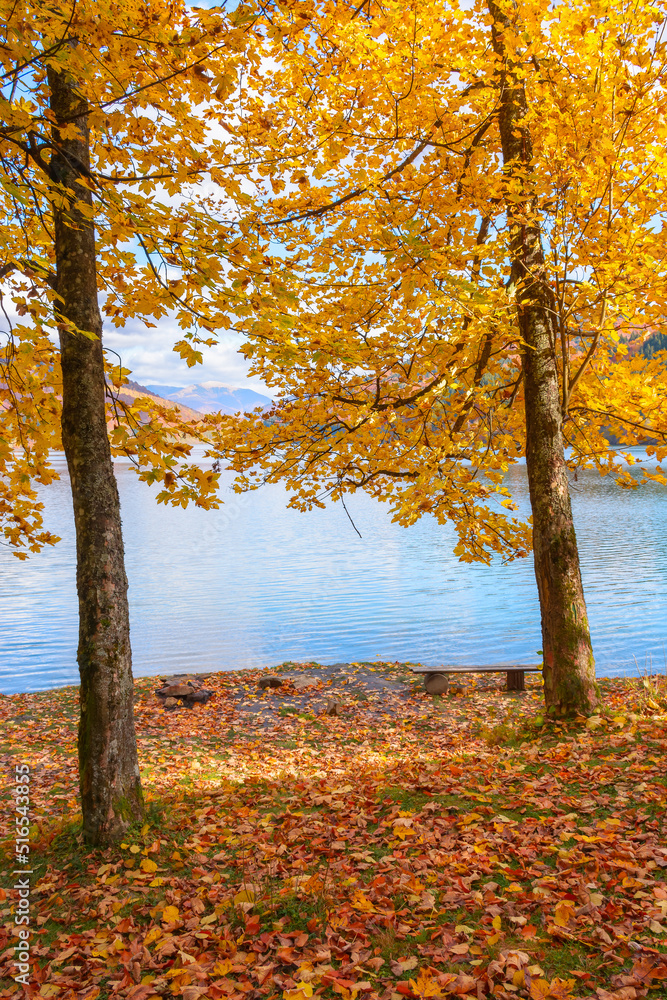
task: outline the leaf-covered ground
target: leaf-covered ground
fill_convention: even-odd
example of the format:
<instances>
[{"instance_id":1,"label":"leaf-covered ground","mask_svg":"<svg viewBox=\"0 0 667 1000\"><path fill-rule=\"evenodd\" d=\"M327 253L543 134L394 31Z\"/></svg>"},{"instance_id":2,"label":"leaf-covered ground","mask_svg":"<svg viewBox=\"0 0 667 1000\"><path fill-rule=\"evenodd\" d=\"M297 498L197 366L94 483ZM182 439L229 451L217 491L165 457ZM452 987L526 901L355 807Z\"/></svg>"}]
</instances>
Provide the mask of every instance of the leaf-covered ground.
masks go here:
<instances>
[{"instance_id":1,"label":"leaf-covered ground","mask_svg":"<svg viewBox=\"0 0 667 1000\"><path fill-rule=\"evenodd\" d=\"M257 691L258 673L213 675L204 683L216 693L207 705L166 714L154 697L155 678L137 681L137 729L150 817L113 850L91 852L81 844L76 825L76 690L0 698L0 753L5 773L13 777L15 763L29 763L33 775L32 985L26 989L12 979L14 894L9 873L0 893L0 997L34 995L82 1000L115 996L136 1000L161 997L306 1000L310 997L397 1000L406 997L634 998L667 996L667 840L665 836L667 692L662 681L603 681L604 709L598 718L566 727L542 724L540 681L529 679L526 695L511 697L501 690L504 678L467 678L447 697L429 697L403 668L382 663L359 668L359 678L384 677L388 685L349 684L340 717L320 710L332 679L313 664L284 667L312 673L319 685L307 695ZM3 800L5 870L12 868L11 799Z\"/></svg>"}]
</instances>

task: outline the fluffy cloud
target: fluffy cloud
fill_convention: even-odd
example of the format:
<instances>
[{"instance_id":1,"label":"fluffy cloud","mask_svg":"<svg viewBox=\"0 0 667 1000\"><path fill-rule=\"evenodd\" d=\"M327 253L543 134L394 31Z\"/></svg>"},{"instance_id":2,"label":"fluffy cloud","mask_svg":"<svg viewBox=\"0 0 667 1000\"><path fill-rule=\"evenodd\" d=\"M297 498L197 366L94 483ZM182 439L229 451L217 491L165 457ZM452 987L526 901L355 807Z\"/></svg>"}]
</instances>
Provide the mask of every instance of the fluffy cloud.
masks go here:
<instances>
[{"instance_id":1,"label":"fluffy cloud","mask_svg":"<svg viewBox=\"0 0 667 1000\"><path fill-rule=\"evenodd\" d=\"M274 395L259 379L248 377L249 364L238 351L242 341L240 336L229 334L221 335L220 343L214 348L203 348L204 363L191 368L173 351L173 346L183 335L173 318L164 317L155 328L148 328L136 321L131 321L122 329L115 328L109 321L105 323L103 335L104 346L118 353L121 357L123 366L132 370L132 378L142 384L153 383L185 386L206 381L216 381L240 387L253 389L267 395Z\"/></svg>"}]
</instances>

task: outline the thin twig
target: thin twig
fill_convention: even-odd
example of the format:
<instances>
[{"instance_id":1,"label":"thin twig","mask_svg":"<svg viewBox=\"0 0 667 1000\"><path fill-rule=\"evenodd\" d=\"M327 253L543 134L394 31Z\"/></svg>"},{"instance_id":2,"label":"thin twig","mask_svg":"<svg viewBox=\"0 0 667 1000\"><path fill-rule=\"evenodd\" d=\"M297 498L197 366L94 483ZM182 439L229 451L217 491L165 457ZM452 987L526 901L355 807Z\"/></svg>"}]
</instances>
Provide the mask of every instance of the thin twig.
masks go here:
<instances>
[{"instance_id":1,"label":"thin twig","mask_svg":"<svg viewBox=\"0 0 667 1000\"><path fill-rule=\"evenodd\" d=\"M358 536L361 538L363 537L357 528L347 508L345 503L343 494L341 494L340 498L344 509L346 514Z\"/></svg>"}]
</instances>

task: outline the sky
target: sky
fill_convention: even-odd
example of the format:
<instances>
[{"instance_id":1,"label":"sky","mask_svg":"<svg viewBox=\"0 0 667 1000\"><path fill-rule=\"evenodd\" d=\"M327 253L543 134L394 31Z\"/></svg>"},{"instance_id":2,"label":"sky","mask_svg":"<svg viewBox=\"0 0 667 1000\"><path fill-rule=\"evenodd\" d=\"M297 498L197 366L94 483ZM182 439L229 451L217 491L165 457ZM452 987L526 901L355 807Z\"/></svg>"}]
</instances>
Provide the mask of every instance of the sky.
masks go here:
<instances>
[{"instance_id":1,"label":"sky","mask_svg":"<svg viewBox=\"0 0 667 1000\"><path fill-rule=\"evenodd\" d=\"M156 322L156 328L149 328L139 321L128 321L124 329L119 329L106 319L103 328L103 346L120 355L122 365L131 371L131 378L142 384L150 383L184 387L196 383L215 381L237 387L253 389L266 395L273 396L274 392L268 389L260 379L248 377L249 364L238 351L243 339L239 335L220 333L220 343L214 348L203 348L204 363L191 368L173 350L173 345L184 336L173 317L167 316ZM191 7L210 7L219 4L221 0L196 0ZM10 303L6 301L10 321L14 322L19 318ZM224 0L223 5L228 10L235 9L238 0ZM24 80L30 82L29 74Z\"/></svg>"},{"instance_id":2,"label":"sky","mask_svg":"<svg viewBox=\"0 0 667 1000\"><path fill-rule=\"evenodd\" d=\"M242 388L248 388L272 397L276 394L259 379L248 376L249 363L238 352L243 339L237 335L221 332L219 344L214 348L203 348L204 362L191 368L173 350L173 345L184 336L173 317L165 317L156 321L156 328L146 328L142 322L129 320L122 330L107 322L103 325L103 345L120 355L123 367L130 369L132 380L144 384L158 384L183 387L209 381L215 381ZM194 0L188 5L194 8L207 8L221 5L229 12L238 6L237 0Z\"/></svg>"},{"instance_id":3,"label":"sky","mask_svg":"<svg viewBox=\"0 0 667 1000\"><path fill-rule=\"evenodd\" d=\"M107 321L104 326L103 345L120 355L123 367L130 369L132 373L131 378L141 384L161 384L173 386L184 386L207 381L216 381L242 388L249 388L267 395L273 395L260 379L248 377L249 363L237 352L243 340L240 336L222 333L219 344L214 348L203 348L204 363L191 368L173 350L173 345L182 338L182 332L173 318L166 317L156 323L156 328L148 328L138 321L129 321L123 329L118 329Z\"/></svg>"}]
</instances>

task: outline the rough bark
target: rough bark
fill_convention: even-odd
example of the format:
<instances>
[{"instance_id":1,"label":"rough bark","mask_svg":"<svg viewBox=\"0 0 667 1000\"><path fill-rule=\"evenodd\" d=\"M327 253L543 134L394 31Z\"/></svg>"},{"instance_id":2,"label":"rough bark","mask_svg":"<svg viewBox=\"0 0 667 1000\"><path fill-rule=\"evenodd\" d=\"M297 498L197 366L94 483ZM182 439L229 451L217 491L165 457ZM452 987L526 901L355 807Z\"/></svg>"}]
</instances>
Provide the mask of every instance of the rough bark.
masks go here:
<instances>
[{"instance_id":1,"label":"rough bark","mask_svg":"<svg viewBox=\"0 0 667 1000\"><path fill-rule=\"evenodd\" d=\"M78 657L81 685L80 689L79 762L84 837L88 843L107 843L121 836L130 821L141 816L143 809L133 712L133 687L126 578L118 491L112 464L106 422L101 317L98 304L93 204L90 191L82 182L89 167L89 139L86 104L68 76L49 69L54 149L50 165L51 179L62 187L63 201L54 210L57 301L63 383L62 436L72 489L77 551L77 586L80 615ZM78 133L73 139L58 128L74 122Z\"/></svg>"},{"instance_id":2,"label":"rough bark","mask_svg":"<svg viewBox=\"0 0 667 1000\"><path fill-rule=\"evenodd\" d=\"M493 45L501 64L499 74L499 125L507 187L512 196L506 201L511 234L512 284L515 288L519 327L521 331L526 430L526 460L533 520L534 561L541 611L546 711L556 715L590 713L598 702L595 668L580 571L579 555L573 521L562 433L562 415L550 292L545 275L545 262L536 204L531 192L531 162L533 154L524 82L505 51L504 31L511 28L510 18L492 1L488 0L488 8L494 20Z\"/></svg>"}]
</instances>

